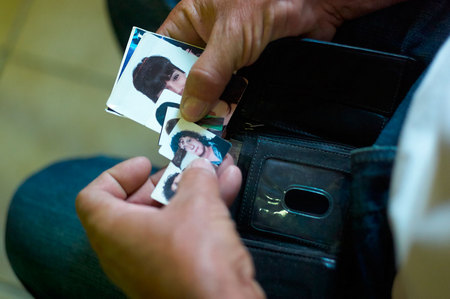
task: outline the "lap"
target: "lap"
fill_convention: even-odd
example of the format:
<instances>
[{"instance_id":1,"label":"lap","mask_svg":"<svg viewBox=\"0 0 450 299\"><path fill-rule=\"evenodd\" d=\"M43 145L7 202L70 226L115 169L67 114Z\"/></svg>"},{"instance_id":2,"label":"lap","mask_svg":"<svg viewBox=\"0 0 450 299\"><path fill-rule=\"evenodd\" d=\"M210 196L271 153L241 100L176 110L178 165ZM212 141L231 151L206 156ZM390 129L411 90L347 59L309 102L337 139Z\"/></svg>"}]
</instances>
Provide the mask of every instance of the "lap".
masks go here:
<instances>
[{"instance_id":1,"label":"lap","mask_svg":"<svg viewBox=\"0 0 450 299\"><path fill-rule=\"evenodd\" d=\"M95 297L124 297L122 293L111 283L101 270L96 256L91 247L75 211L75 199L79 191L102 172L118 163L120 159L102 157L83 159L77 159L60 162L52 165L33 175L20 186L11 203L8 215L5 242L9 260L17 276L34 297L62 297L66 298Z\"/></svg>"}]
</instances>

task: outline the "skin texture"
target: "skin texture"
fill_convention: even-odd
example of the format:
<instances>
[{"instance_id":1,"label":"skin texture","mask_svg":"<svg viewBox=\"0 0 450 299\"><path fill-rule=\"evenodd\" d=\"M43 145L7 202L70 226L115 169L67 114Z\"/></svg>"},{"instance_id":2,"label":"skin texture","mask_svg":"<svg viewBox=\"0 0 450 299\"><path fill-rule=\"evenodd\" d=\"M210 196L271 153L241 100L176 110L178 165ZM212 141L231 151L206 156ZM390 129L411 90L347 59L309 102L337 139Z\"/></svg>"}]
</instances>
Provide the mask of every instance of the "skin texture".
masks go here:
<instances>
[{"instance_id":1,"label":"skin texture","mask_svg":"<svg viewBox=\"0 0 450 299\"><path fill-rule=\"evenodd\" d=\"M233 72L253 63L259 56L269 42L284 37L301 35L312 38L324 40L331 40L335 33L337 27L347 20L355 18L402 1L404 0L260 0L256 1L242 0L182 0L173 10L157 32L185 42L201 46L206 48L192 68L187 79L182 99L181 110L184 118L190 121L197 121L207 114L215 104L223 91Z\"/></svg>"},{"instance_id":2,"label":"skin texture","mask_svg":"<svg viewBox=\"0 0 450 299\"><path fill-rule=\"evenodd\" d=\"M162 175L162 171L148 178L152 166L148 160L141 157L126 161L105 172L79 193L76 203L77 212L106 274L132 298L263 298L264 294L254 279L254 268L250 255L240 241L226 206L230 204L238 192L241 182L241 172L231 163L229 155L216 171L207 160L197 159L192 167L185 170L178 187L178 191L168 206L162 207L148 197ZM345 21L397 3L402 0L181 0L157 32L199 46L208 46L191 69L184 89L181 107L182 114L187 120L196 121L206 115L217 102L233 72L254 62L269 42L282 37L300 35L329 41L336 32L336 28Z\"/></svg>"},{"instance_id":3,"label":"skin texture","mask_svg":"<svg viewBox=\"0 0 450 299\"><path fill-rule=\"evenodd\" d=\"M232 158L228 156L217 171L206 159L197 159L184 171L178 187L178 191L168 206L163 207L148 198L163 172L159 172L148 179L152 164L145 158L139 157L126 161L105 172L79 193L76 202L76 208L82 223L86 230L92 246L98 255L102 266L108 276L132 298L263 298L264 294L254 279L254 269L250 255L242 244L236 232L225 203L229 204L238 192L241 182L240 170L232 164Z\"/></svg>"}]
</instances>

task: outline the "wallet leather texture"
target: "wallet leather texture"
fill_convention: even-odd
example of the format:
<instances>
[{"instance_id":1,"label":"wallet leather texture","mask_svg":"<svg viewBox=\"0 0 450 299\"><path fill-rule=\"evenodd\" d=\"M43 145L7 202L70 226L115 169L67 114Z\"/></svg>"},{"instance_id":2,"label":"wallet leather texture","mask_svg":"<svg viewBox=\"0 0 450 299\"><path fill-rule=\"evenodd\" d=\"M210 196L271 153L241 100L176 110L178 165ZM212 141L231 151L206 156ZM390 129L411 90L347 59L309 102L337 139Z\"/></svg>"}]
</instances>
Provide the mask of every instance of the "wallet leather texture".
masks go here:
<instances>
[{"instance_id":1,"label":"wallet leather texture","mask_svg":"<svg viewBox=\"0 0 450 299\"><path fill-rule=\"evenodd\" d=\"M256 276L269 298L328 298L345 297L345 291L339 284L345 280L343 269L348 268L343 260L347 230L351 225L348 211L352 201L350 189L352 182L350 152L357 148L372 145L420 72L412 58L403 56L334 44L296 38L286 38L270 44L255 64L238 72L248 79L248 86L227 128L227 138L239 141L241 145L238 164L243 174L243 185L239 196L231 208L231 212L243 241L252 255L256 269Z\"/></svg>"},{"instance_id":2,"label":"wallet leather texture","mask_svg":"<svg viewBox=\"0 0 450 299\"><path fill-rule=\"evenodd\" d=\"M356 146L367 146L373 143L420 72L414 59L404 56L306 39L292 38L285 38L270 44L255 64L241 71L241 75L247 78L249 83L238 112L235 118L263 122L286 131L296 132L303 131L330 140Z\"/></svg>"}]
</instances>

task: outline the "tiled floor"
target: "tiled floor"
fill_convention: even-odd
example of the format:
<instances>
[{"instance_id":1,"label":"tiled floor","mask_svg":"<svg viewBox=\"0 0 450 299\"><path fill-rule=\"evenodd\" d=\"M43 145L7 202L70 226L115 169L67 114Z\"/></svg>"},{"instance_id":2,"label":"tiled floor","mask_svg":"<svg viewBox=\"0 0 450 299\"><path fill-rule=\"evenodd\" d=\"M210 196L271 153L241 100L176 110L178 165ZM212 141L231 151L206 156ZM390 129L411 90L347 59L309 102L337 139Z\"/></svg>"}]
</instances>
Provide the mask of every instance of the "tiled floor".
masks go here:
<instances>
[{"instance_id":1,"label":"tiled floor","mask_svg":"<svg viewBox=\"0 0 450 299\"><path fill-rule=\"evenodd\" d=\"M166 162L156 153L157 135L144 127L127 120L107 114L103 110L116 75L122 54L113 36L104 1L96 0L2 0L0 6L0 138L1 142L0 167L0 292L0 298L30 298L15 277L7 261L3 241L6 216L9 201L17 185L31 173L53 161L75 156L84 156L100 153L126 157L137 155L147 155L157 166Z\"/></svg>"}]
</instances>

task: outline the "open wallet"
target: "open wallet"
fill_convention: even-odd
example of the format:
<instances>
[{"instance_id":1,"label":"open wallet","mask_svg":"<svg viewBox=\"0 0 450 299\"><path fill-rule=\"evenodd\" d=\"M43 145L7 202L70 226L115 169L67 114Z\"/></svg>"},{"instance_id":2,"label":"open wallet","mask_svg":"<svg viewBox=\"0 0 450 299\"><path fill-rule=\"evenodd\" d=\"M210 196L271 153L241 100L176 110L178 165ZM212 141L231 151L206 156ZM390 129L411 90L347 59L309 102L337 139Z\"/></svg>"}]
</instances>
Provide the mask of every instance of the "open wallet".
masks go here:
<instances>
[{"instance_id":1,"label":"open wallet","mask_svg":"<svg viewBox=\"0 0 450 299\"><path fill-rule=\"evenodd\" d=\"M350 155L353 150L373 145L378 136L422 70L416 61L409 57L330 43L298 38L285 38L269 44L256 63L238 72L248 80L248 86L227 129L227 139L232 142L235 159L243 174L243 184L239 195L231 208L231 212L243 241L252 255L256 270L256 277L269 298L336 298L354 295L361 286L351 280L366 273L358 273L347 258L353 241L348 237L352 219L348 213L353 200L351 195L352 175Z\"/></svg>"}]
</instances>

